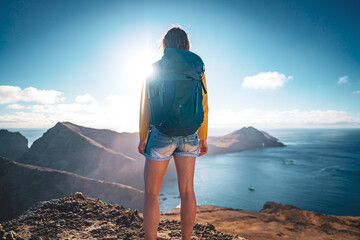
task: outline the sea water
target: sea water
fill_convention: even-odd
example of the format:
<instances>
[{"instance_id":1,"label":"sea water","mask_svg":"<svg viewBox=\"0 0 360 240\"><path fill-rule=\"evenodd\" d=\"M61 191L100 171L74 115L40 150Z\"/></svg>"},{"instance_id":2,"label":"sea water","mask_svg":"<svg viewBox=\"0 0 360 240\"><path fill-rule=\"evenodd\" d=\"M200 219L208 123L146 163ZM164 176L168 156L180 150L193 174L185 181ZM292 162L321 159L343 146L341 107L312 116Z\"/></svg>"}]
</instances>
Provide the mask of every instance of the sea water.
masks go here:
<instances>
[{"instance_id":1,"label":"sea water","mask_svg":"<svg viewBox=\"0 0 360 240\"><path fill-rule=\"evenodd\" d=\"M265 202L271 201L283 204L289 204L299 208L327 214L360 216L360 129L284 129L266 131L277 138L287 146L283 147L250 150L237 153L233 153L204 156L196 159L194 183L197 205L213 205L253 211L261 210ZM180 202L176 179L163 182L160 199L160 211L166 211L178 207ZM255 188L253 192L249 187Z\"/></svg>"},{"instance_id":2,"label":"sea water","mask_svg":"<svg viewBox=\"0 0 360 240\"><path fill-rule=\"evenodd\" d=\"M43 135L47 130L48 129L36 128L31 129L25 128L7 128L8 131L13 132L19 132L28 139L28 145L30 148L33 143L35 141Z\"/></svg>"}]
</instances>

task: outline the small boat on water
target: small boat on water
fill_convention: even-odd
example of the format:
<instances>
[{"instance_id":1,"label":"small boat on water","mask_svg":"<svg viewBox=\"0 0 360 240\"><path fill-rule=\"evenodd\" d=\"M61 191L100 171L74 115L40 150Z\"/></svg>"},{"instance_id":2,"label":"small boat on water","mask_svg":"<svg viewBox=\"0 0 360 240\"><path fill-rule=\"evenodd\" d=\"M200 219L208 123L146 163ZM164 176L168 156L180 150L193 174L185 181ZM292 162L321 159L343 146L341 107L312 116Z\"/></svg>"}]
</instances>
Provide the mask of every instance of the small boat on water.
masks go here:
<instances>
[{"instance_id":1,"label":"small boat on water","mask_svg":"<svg viewBox=\"0 0 360 240\"><path fill-rule=\"evenodd\" d=\"M252 186L251 181L249 181L249 185L248 190L251 191L255 191L255 188Z\"/></svg>"}]
</instances>

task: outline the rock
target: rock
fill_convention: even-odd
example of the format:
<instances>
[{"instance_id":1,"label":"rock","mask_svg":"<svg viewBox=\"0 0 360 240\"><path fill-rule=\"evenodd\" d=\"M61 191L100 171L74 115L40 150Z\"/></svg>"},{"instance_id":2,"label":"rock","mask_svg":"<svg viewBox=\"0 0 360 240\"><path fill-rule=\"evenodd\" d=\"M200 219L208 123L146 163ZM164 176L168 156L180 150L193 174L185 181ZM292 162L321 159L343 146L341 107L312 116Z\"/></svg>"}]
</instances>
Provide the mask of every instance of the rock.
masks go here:
<instances>
[{"instance_id":1,"label":"rock","mask_svg":"<svg viewBox=\"0 0 360 240\"><path fill-rule=\"evenodd\" d=\"M4 237L5 231L3 229L1 223L0 225L0 239L2 239L3 235Z\"/></svg>"},{"instance_id":2,"label":"rock","mask_svg":"<svg viewBox=\"0 0 360 240\"><path fill-rule=\"evenodd\" d=\"M302 210L296 207L289 205L284 205L273 202L266 202L261 212L250 211L207 205L197 206L196 221L198 225L193 226L195 230L210 229L215 228L223 233L236 234L254 240L261 240L265 239L269 240L288 239L300 240L301 239L313 240L324 239L337 239L356 240L360 239L360 217L338 216L327 215L310 211ZM180 209L174 209L161 214L160 218L164 221L171 221L180 219Z\"/></svg>"},{"instance_id":3,"label":"rock","mask_svg":"<svg viewBox=\"0 0 360 240\"><path fill-rule=\"evenodd\" d=\"M16 239L117 239L144 239L143 220L139 215L137 210L126 209L121 205L113 204L109 204L98 199L84 197L84 199L78 198L79 194L74 193L63 198L38 202L20 216L12 220L3 223L3 228L7 233L16 232ZM192 239L196 240L201 239L245 239L233 234L227 234L217 231L214 225L210 224L195 224L191 240ZM159 223L158 239L181 239L180 221L170 220L164 220ZM89 218L79 218L76 214L79 210L90 213ZM98 209L103 216L99 219L99 213L95 213L93 209ZM57 212L53 210L60 210Z\"/></svg>"},{"instance_id":4,"label":"rock","mask_svg":"<svg viewBox=\"0 0 360 240\"><path fill-rule=\"evenodd\" d=\"M28 145L28 141L23 135L18 132L11 132L7 130L1 129L0 132L0 156L2 156L11 160L16 160L29 150Z\"/></svg>"},{"instance_id":5,"label":"rock","mask_svg":"<svg viewBox=\"0 0 360 240\"><path fill-rule=\"evenodd\" d=\"M82 193L81 192L78 192L74 193L75 200L76 199L79 200L77 199L84 200L84 197Z\"/></svg>"},{"instance_id":6,"label":"rock","mask_svg":"<svg viewBox=\"0 0 360 240\"><path fill-rule=\"evenodd\" d=\"M15 232L11 230L10 231L4 234L3 238L5 238L7 240L16 240L17 238L17 236Z\"/></svg>"}]
</instances>

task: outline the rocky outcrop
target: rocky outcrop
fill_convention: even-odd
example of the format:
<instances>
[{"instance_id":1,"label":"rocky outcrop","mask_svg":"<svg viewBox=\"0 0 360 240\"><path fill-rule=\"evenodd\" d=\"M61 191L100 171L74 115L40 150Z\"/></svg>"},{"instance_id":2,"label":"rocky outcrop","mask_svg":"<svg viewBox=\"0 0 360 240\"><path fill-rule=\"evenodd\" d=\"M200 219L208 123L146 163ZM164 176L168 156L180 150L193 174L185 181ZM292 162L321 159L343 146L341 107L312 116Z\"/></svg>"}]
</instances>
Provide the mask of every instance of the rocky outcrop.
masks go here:
<instances>
[{"instance_id":1,"label":"rocky outcrop","mask_svg":"<svg viewBox=\"0 0 360 240\"><path fill-rule=\"evenodd\" d=\"M258 148L277 147L286 146L277 139L264 131L260 131L252 127L245 127L241 129L221 137L210 137L208 141L208 145L209 149L208 154L226 153L235 152L239 152L245 150Z\"/></svg>"},{"instance_id":2,"label":"rocky outcrop","mask_svg":"<svg viewBox=\"0 0 360 240\"><path fill-rule=\"evenodd\" d=\"M21 240L22 239L144 239L144 232L142 227L143 221L137 210L125 209L122 205L106 203L98 199L85 197L82 193L78 192L63 198L39 202L35 204L27 211L17 218L10 221L1 223L0 228L0 238L13 239ZM209 224L204 225L200 224L195 224L191 239L211 239L228 240L232 239L247 240L233 234L225 234L217 231L213 225ZM158 239L181 239L180 226L180 221L175 221L164 220L159 223Z\"/></svg>"},{"instance_id":3,"label":"rocky outcrop","mask_svg":"<svg viewBox=\"0 0 360 240\"><path fill-rule=\"evenodd\" d=\"M48 168L19 163L0 157L0 221L13 218L19 215L32 205L38 201L63 197L74 192L81 191L89 197L98 197L110 203L118 203L130 208L142 210L143 191L137 189L129 186L117 183L96 180L69 172L56 170Z\"/></svg>"},{"instance_id":4,"label":"rocky outcrop","mask_svg":"<svg viewBox=\"0 0 360 240\"><path fill-rule=\"evenodd\" d=\"M5 157L12 160L16 160L20 157L26 152L28 151L28 141L23 135L18 132L11 132L7 130L1 129L0 132L0 156Z\"/></svg>"},{"instance_id":5,"label":"rocky outcrop","mask_svg":"<svg viewBox=\"0 0 360 240\"><path fill-rule=\"evenodd\" d=\"M355 240L360 238L360 217L332 216L309 211L305 211L292 206L271 202L267 202L260 212L254 212L207 205L203 206L197 206L197 212L193 232L192 239L227 239L278 240L287 239L298 240L302 239L313 240L324 239L322 240L339 239ZM126 209L123 205L105 203L97 198L85 197L79 191L63 198L37 202L21 215L14 219L0 223L0 238L9 239L88 239L92 238L99 239L144 239L142 214L135 210ZM158 239L181 239L180 224L180 209L177 208L162 214L158 230Z\"/></svg>"},{"instance_id":6,"label":"rocky outcrop","mask_svg":"<svg viewBox=\"0 0 360 240\"><path fill-rule=\"evenodd\" d=\"M239 210L235 209L208 205L198 206L196 216L196 222L200 224L212 224L220 231L226 233L237 234L252 240L280 240L284 239L299 240L305 239L310 240L317 240L321 239L325 240L338 239L356 240L360 239L360 217L339 216L327 215L310 211L302 210L293 206L280 204L272 202L266 202L261 212ZM172 220L180 220L180 212L178 208L161 214L161 219Z\"/></svg>"},{"instance_id":7,"label":"rocky outcrop","mask_svg":"<svg viewBox=\"0 0 360 240\"><path fill-rule=\"evenodd\" d=\"M29 150L17 161L38 166L42 166L74 173L96 179L120 183L130 185L143 190L143 163L124 153L121 151L129 147L125 140L118 133L108 130L102 130L86 128L71 123L65 122L63 123L57 123L54 127L50 129L40 138L34 142ZM138 148L134 147L134 151Z\"/></svg>"}]
</instances>

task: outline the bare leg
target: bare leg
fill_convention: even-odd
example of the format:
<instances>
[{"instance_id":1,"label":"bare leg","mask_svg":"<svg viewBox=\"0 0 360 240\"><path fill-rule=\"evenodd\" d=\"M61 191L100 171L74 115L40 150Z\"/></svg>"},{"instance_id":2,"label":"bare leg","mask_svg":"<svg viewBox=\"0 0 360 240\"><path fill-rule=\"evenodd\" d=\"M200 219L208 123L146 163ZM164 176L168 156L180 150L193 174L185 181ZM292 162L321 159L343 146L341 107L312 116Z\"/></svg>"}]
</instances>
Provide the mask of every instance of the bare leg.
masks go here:
<instances>
[{"instance_id":1,"label":"bare leg","mask_svg":"<svg viewBox=\"0 0 360 240\"><path fill-rule=\"evenodd\" d=\"M156 240L157 236L157 231L160 219L160 213L158 197L161 189L161 185L167 168L170 160L163 161L159 161L151 160L146 158L145 162L144 173L145 192L144 196L143 217L143 225L145 233L145 240Z\"/></svg>"},{"instance_id":2,"label":"bare leg","mask_svg":"<svg viewBox=\"0 0 360 240\"><path fill-rule=\"evenodd\" d=\"M177 172L178 184L181 200L181 224L182 240L189 240L191 236L195 220L196 212L196 199L194 191L193 182L195 166L195 162L196 158L194 157L174 156L175 163Z\"/></svg>"}]
</instances>

